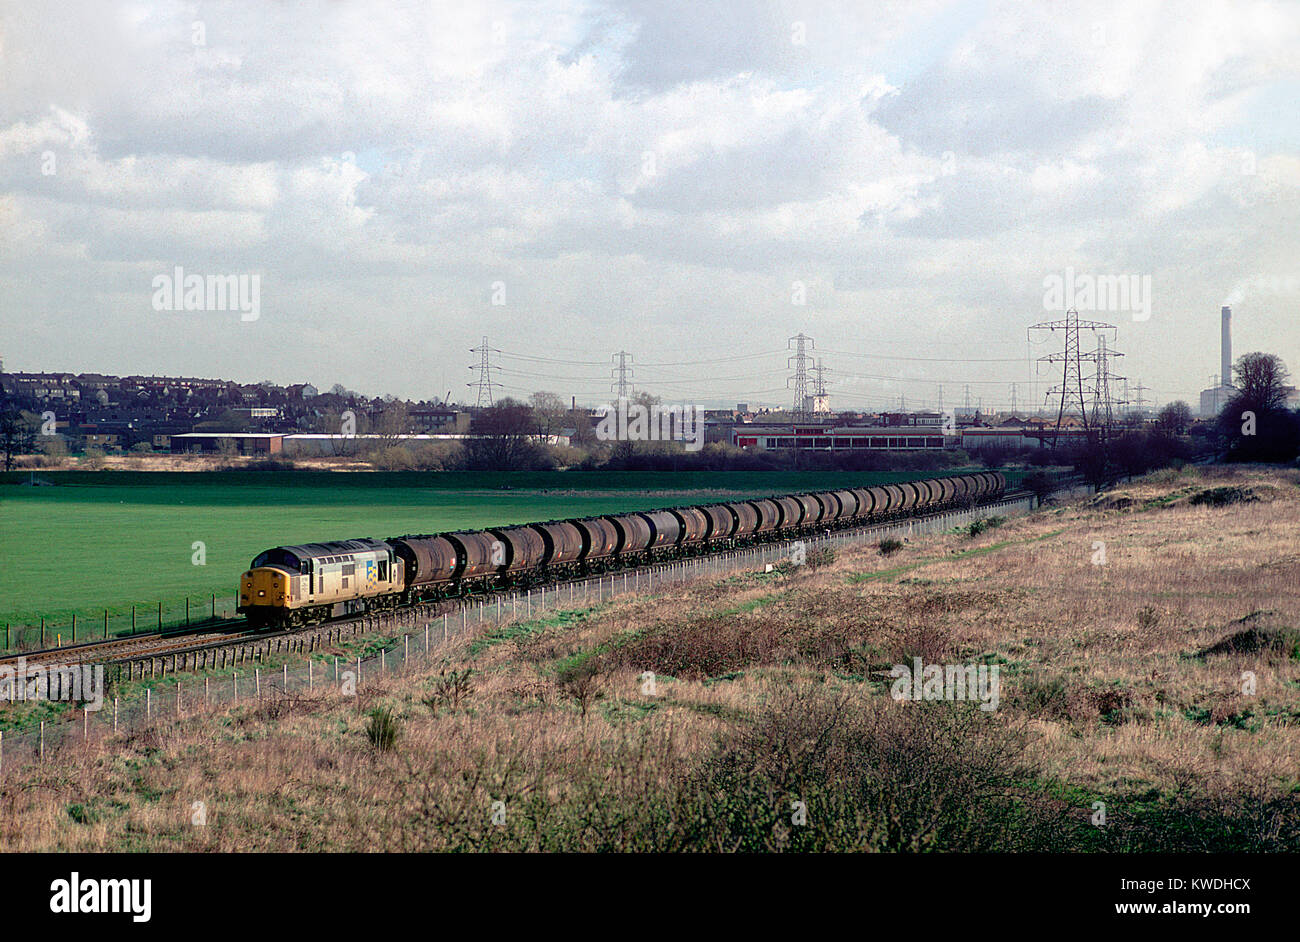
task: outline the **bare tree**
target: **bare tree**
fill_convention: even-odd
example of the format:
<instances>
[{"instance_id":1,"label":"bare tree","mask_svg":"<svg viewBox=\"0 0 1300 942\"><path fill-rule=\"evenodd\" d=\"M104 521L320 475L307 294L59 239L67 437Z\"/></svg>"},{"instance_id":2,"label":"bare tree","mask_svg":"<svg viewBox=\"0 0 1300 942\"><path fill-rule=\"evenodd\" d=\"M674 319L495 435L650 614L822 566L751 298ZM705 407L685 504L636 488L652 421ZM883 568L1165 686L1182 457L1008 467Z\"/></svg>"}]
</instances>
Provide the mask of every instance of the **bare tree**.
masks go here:
<instances>
[{"instance_id":1,"label":"bare tree","mask_svg":"<svg viewBox=\"0 0 1300 942\"><path fill-rule=\"evenodd\" d=\"M1253 351L1240 357L1235 364L1236 391L1218 417L1216 430L1230 460L1276 462L1293 460L1300 449L1300 420L1287 406L1288 394L1291 390L1287 384L1288 372L1278 356Z\"/></svg>"},{"instance_id":2,"label":"bare tree","mask_svg":"<svg viewBox=\"0 0 1300 942\"><path fill-rule=\"evenodd\" d=\"M1186 402L1180 400L1168 404L1161 409L1154 422L1155 428L1160 431L1170 435L1179 436L1184 434L1191 423L1192 417L1190 408Z\"/></svg>"},{"instance_id":3,"label":"bare tree","mask_svg":"<svg viewBox=\"0 0 1300 942\"><path fill-rule=\"evenodd\" d=\"M538 432L542 435L551 436L558 434L565 425L569 411L563 400L553 392L539 391L531 396L529 400Z\"/></svg>"},{"instance_id":4,"label":"bare tree","mask_svg":"<svg viewBox=\"0 0 1300 942\"><path fill-rule=\"evenodd\" d=\"M661 397L642 391L631 398L630 403L643 407L648 413L661 404Z\"/></svg>"},{"instance_id":5,"label":"bare tree","mask_svg":"<svg viewBox=\"0 0 1300 942\"><path fill-rule=\"evenodd\" d=\"M4 452L4 470L12 470L14 455L24 450L24 440L30 440L31 432L21 411L10 403L6 394L4 401L0 403L0 445Z\"/></svg>"},{"instance_id":6,"label":"bare tree","mask_svg":"<svg viewBox=\"0 0 1300 942\"><path fill-rule=\"evenodd\" d=\"M407 404L403 401L392 399L384 408L371 422L373 433L379 436L379 444L385 448L395 446L403 435L410 433L410 418Z\"/></svg>"},{"instance_id":7,"label":"bare tree","mask_svg":"<svg viewBox=\"0 0 1300 942\"><path fill-rule=\"evenodd\" d=\"M530 438L536 426L531 407L516 400L507 398L481 411L473 420L471 431L474 436L466 444L464 455L467 468L473 470L539 470L552 464L545 452Z\"/></svg>"},{"instance_id":8,"label":"bare tree","mask_svg":"<svg viewBox=\"0 0 1300 942\"><path fill-rule=\"evenodd\" d=\"M1286 409L1288 371L1280 359L1275 355L1258 352L1251 352L1240 357L1234 366L1237 394L1233 401L1262 412Z\"/></svg>"}]
</instances>

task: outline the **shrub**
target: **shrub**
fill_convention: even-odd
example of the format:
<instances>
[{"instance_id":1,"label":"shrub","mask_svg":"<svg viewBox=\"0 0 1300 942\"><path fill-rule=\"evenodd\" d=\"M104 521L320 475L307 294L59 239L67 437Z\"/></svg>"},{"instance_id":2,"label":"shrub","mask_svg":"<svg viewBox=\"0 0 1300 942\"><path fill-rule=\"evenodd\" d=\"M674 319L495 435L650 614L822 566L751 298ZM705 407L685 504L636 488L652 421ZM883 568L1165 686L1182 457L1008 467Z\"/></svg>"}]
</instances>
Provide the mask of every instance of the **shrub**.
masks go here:
<instances>
[{"instance_id":1,"label":"shrub","mask_svg":"<svg viewBox=\"0 0 1300 942\"><path fill-rule=\"evenodd\" d=\"M381 470L392 471L412 470L416 466L413 456L404 446L395 445L377 450L371 456L371 461L375 467Z\"/></svg>"},{"instance_id":2,"label":"shrub","mask_svg":"<svg viewBox=\"0 0 1300 942\"><path fill-rule=\"evenodd\" d=\"M887 557L902 549L904 545L902 541L893 537L887 537L879 541L878 546L880 554Z\"/></svg>"},{"instance_id":3,"label":"shrub","mask_svg":"<svg viewBox=\"0 0 1300 942\"><path fill-rule=\"evenodd\" d=\"M889 635L887 650L890 664L910 664L914 658L919 658L926 664L942 663L947 661L954 648L953 640L948 630L943 626L927 618L922 619L895 628Z\"/></svg>"},{"instance_id":4,"label":"shrub","mask_svg":"<svg viewBox=\"0 0 1300 942\"><path fill-rule=\"evenodd\" d=\"M946 850L1025 850L1049 832L1032 824L1037 809L1032 795L1011 795L1017 783L1033 774L1024 761L1024 740L979 710L922 704L872 711L821 694L793 693L721 745L688 781L684 797L699 821L691 838L699 845L746 852L770 850L912 852ZM796 801L807 809L803 822L792 822L791 808Z\"/></svg>"},{"instance_id":5,"label":"shrub","mask_svg":"<svg viewBox=\"0 0 1300 942\"><path fill-rule=\"evenodd\" d=\"M1022 482L1022 487L1034 494L1040 504L1051 496L1055 488L1052 478L1044 472L1038 471L1026 476Z\"/></svg>"},{"instance_id":6,"label":"shrub","mask_svg":"<svg viewBox=\"0 0 1300 942\"><path fill-rule=\"evenodd\" d=\"M1222 486L1201 491L1189 498L1189 504L1218 507L1241 503L1257 502L1259 498L1249 489L1238 486Z\"/></svg>"},{"instance_id":7,"label":"shrub","mask_svg":"<svg viewBox=\"0 0 1300 942\"><path fill-rule=\"evenodd\" d=\"M585 658L563 668L557 676L557 680L561 693L579 706L582 717L585 719L592 702L599 697L599 666L595 658Z\"/></svg>"},{"instance_id":8,"label":"shrub","mask_svg":"<svg viewBox=\"0 0 1300 942\"><path fill-rule=\"evenodd\" d=\"M825 547L808 554L807 553L806 562L810 569L816 569L822 566L828 565L834 561L835 557L835 550L829 547Z\"/></svg>"},{"instance_id":9,"label":"shrub","mask_svg":"<svg viewBox=\"0 0 1300 942\"><path fill-rule=\"evenodd\" d=\"M263 458L241 463L237 462L231 463L223 463L218 469L223 470L257 472L266 471L285 471L295 469L293 460L272 458Z\"/></svg>"},{"instance_id":10,"label":"shrub","mask_svg":"<svg viewBox=\"0 0 1300 942\"><path fill-rule=\"evenodd\" d=\"M1022 684L1018 705L1031 715L1044 718L1064 718L1068 716L1069 709L1067 684L1063 677L1055 676L1050 678L1039 675L1033 675Z\"/></svg>"},{"instance_id":11,"label":"shrub","mask_svg":"<svg viewBox=\"0 0 1300 942\"><path fill-rule=\"evenodd\" d=\"M431 695L423 699L423 703L435 712L440 708L445 706L455 709L474 690L470 677L473 671L469 668L459 671L454 669L448 674L445 665L440 672Z\"/></svg>"},{"instance_id":12,"label":"shrub","mask_svg":"<svg viewBox=\"0 0 1300 942\"><path fill-rule=\"evenodd\" d=\"M399 732L400 722L390 707L372 709L369 714L370 719L366 729L367 736L372 746L380 752L385 752L393 749Z\"/></svg>"}]
</instances>

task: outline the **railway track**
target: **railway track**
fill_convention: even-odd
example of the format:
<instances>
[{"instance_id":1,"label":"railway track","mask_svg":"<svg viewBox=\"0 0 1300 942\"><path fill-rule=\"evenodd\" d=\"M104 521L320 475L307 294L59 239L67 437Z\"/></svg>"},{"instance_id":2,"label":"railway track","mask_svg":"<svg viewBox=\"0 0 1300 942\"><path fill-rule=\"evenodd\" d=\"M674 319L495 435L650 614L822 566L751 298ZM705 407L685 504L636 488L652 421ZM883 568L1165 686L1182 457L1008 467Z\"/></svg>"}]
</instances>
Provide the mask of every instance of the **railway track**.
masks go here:
<instances>
[{"instance_id":1,"label":"railway track","mask_svg":"<svg viewBox=\"0 0 1300 942\"><path fill-rule=\"evenodd\" d=\"M126 679L200 669L224 667L278 652L309 652L329 639L397 628L455 613L488 599L504 600L513 590L499 589L489 592L432 601L388 612L367 613L286 630L270 631L250 629L243 618L149 635L134 635L30 651L0 657L0 666L17 662L20 657L28 661L71 665L92 662L116 667L118 675ZM528 591L561 592L567 586L576 587L618 578L609 572L572 578L552 580L530 587ZM899 518L835 531L839 533L868 532L894 526L910 518ZM662 561L620 568L618 577L660 569L666 564ZM1028 491L1003 494L994 504L1027 497ZM949 510L912 517L914 521L941 516ZM723 555L734 550L726 550L673 561Z\"/></svg>"},{"instance_id":2,"label":"railway track","mask_svg":"<svg viewBox=\"0 0 1300 942\"><path fill-rule=\"evenodd\" d=\"M201 626L101 639L15 653L0 655L0 666L16 664L20 659L57 663L70 666L88 662L110 663L134 656L185 649L211 641L250 633L243 619L228 619Z\"/></svg>"}]
</instances>

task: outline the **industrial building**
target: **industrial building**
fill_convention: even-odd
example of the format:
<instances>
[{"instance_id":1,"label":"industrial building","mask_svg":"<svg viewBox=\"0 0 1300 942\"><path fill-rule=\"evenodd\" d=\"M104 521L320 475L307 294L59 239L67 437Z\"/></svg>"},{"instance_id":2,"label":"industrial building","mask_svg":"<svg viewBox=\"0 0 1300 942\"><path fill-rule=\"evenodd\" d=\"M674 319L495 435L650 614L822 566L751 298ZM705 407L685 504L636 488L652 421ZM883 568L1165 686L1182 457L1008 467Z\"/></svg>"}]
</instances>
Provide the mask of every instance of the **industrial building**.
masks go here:
<instances>
[{"instance_id":1,"label":"industrial building","mask_svg":"<svg viewBox=\"0 0 1300 942\"><path fill-rule=\"evenodd\" d=\"M1224 305L1221 309L1221 367L1216 385L1200 392L1199 413L1202 417L1211 418L1216 417L1237 390L1231 385L1232 373L1231 330L1231 308Z\"/></svg>"},{"instance_id":2,"label":"industrial building","mask_svg":"<svg viewBox=\"0 0 1300 942\"><path fill-rule=\"evenodd\" d=\"M955 436L945 436L940 428L873 427L790 424L774 424L768 425L750 424L732 428L732 444L739 448L835 450L941 450L947 447L958 447L959 439Z\"/></svg>"},{"instance_id":3,"label":"industrial building","mask_svg":"<svg viewBox=\"0 0 1300 942\"><path fill-rule=\"evenodd\" d=\"M1087 431L1069 423L1056 435L1054 423L1041 422L1002 426L966 426L950 431L926 423L921 415L922 421L914 425L868 426L842 426L791 424L742 425L731 428L731 444L742 449L786 449L840 451L904 451L962 449L969 451L997 448L1013 450L1033 450L1049 443L1054 436L1066 441L1086 439Z\"/></svg>"},{"instance_id":4,"label":"industrial building","mask_svg":"<svg viewBox=\"0 0 1300 942\"><path fill-rule=\"evenodd\" d=\"M232 452L241 455L268 455L279 454L283 451L284 434L274 433L262 433L193 432L169 436L171 454L190 454L221 453L224 443L228 443Z\"/></svg>"}]
</instances>

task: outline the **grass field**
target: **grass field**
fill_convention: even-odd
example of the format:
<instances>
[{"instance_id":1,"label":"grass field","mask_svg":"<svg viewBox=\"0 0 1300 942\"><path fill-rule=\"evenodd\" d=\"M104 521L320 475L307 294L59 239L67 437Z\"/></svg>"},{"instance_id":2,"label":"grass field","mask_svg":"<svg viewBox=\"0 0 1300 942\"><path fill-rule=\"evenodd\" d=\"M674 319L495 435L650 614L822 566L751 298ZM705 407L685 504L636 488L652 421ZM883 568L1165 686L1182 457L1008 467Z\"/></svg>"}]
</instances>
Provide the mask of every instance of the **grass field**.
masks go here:
<instances>
[{"instance_id":1,"label":"grass field","mask_svg":"<svg viewBox=\"0 0 1300 942\"><path fill-rule=\"evenodd\" d=\"M129 625L129 609L138 605L144 628L162 601L166 622L182 617L185 596L194 598L196 614L205 611L211 593L230 606L237 578L256 554L270 546L355 537L378 537L455 530L804 490L905 480L928 475L908 474L689 472L680 474L571 472L533 474L262 472L167 473L163 472L41 472L0 475L0 623L35 625L43 617L64 631L74 612L89 630L99 630L105 608L111 613L111 632ZM203 543L205 565L194 565L194 542ZM48 481L53 486L27 486L31 480Z\"/></svg>"},{"instance_id":2,"label":"grass field","mask_svg":"<svg viewBox=\"0 0 1300 942\"><path fill-rule=\"evenodd\" d=\"M448 647L445 664L368 681L354 698L330 690L228 706L63 751L58 763L5 764L0 846L19 851L733 850L752 851L1294 851L1300 844L1300 646L1296 535L1300 530L1300 479L1293 471L1207 469L1160 473L1099 497L1006 520L979 533L964 530L915 538L887 556L869 544L795 567L728 575L505 625ZM1002 698L990 713L970 703L897 701L890 696L889 667L917 657L932 664L999 665ZM350 657L376 640L358 637L314 657ZM380 745L374 711L384 711L393 739ZM207 826L190 823L195 801L206 803ZM795 800L807 805L803 823L791 819ZM658 675L652 695L643 686L644 670ZM494 802L504 802L504 821L493 824Z\"/></svg>"}]
</instances>

